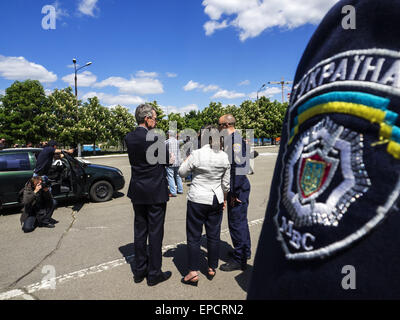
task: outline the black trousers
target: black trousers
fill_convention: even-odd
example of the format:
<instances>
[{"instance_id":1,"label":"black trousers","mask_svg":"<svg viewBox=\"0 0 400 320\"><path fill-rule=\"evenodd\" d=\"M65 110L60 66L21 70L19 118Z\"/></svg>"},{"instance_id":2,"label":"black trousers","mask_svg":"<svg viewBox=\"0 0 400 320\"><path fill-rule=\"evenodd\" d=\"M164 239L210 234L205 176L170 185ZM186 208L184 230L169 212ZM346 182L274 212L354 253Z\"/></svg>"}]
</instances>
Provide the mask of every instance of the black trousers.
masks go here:
<instances>
[{"instance_id":1,"label":"black trousers","mask_svg":"<svg viewBox=\"0 0 400 320\"><path fill-rule=\"evenodd\" d=\"M234 260L239 263L246 263L248 258L251 254L251 241L247 215L248 214L249 198L249 192L244 195L246 200L241 203L237 203L233 207L230 205L232 196L230 192L228 195L228 224L234 250Z\"/></svg>"},{"instance_id":2,"label":"black trousers","mask_svg":"<svg viewBox=\"0 0 400 320\"><path fill-rule=\"evenodd\" d=\"M166 203L160 204L145 205L133 204L135 216L134 221L134 251L135 255L134 262L134 274L139 277L147 275L148 279L153 279L161 273L162 259L162 244L164 233L164 225L166 209ZM149 257L147 254L147 239L149 242Z\"/></svg>"},{"instance_id":3,"label":"black trousers","mask_svg":"<svg viewBox=\"0 0 400 320\"><path fill-rule=\"evenodd\" d=\"M27 204L24 208L23 227L24 232L31 232L35 229L36 225L41 226L49 224L57 204L56 200L53 200L52 206L45 208L38 208Z\"/></svg>"},{"instance_id":4,"label":"black trousers","mask_svg":"<svg viewBox=\"0 0 400 320\"><path fill-rule=\"evenodd\" d=\"M188 257L188 266L190 271L195 271L199 270L200 246L203 224L205 227L207 239L208 262L208 266L214 269L218 268L220 238L221 224L223 213L223 204L219 204L215 195L214 197L212 205L200 204L188 201L187 206L187 222L186 227L187 235Z\"/></svg>"}]
</instances>

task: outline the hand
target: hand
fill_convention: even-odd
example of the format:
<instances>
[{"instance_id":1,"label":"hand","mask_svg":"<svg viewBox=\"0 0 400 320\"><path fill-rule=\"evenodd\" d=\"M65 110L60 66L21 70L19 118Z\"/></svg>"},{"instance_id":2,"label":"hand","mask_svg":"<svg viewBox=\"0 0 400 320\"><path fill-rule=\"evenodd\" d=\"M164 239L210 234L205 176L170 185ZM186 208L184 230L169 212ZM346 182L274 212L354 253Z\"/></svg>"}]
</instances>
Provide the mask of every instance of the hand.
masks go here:
<instances>
[{"instance_id":1,"label":"hand","mask_svg":"<svg viewBox=\"0 0 400 320\"><path fill-rule=\"evenodd\" d=\"M223 209L224 211L227 205L227 200L224 200Z\"/></svg>"},{"instance_id":2,"label":"hand","mask_svg":"<svg viewBox=\"0 0 400 320\"><path fill-rule=\"evenodd\" d=\"M36 185L34 192L34 193L38 193L42 188L42 186L40 182L38 185Z\"/></svg>"},{"instance_id":3,"label":"hand","mask_svg":"<svg viewBox=\"0 0 400 320\"><path fill-rule=\"evenodd\" d=\"M175 155L173 154L170 155L170 159L169 163L172 164L175 162Z\"/></svg>"},{"instance_id":4,"label":"hand","mask_svg":"<svg viewBox=\"0 0 400 320\"><path fill-rule=\"evenodd\" d=\"M234 207L236 203L242 203L242 201L237 198L233 197L232 196L230 203L231 207Z\"/></svg>"}]
</instances>

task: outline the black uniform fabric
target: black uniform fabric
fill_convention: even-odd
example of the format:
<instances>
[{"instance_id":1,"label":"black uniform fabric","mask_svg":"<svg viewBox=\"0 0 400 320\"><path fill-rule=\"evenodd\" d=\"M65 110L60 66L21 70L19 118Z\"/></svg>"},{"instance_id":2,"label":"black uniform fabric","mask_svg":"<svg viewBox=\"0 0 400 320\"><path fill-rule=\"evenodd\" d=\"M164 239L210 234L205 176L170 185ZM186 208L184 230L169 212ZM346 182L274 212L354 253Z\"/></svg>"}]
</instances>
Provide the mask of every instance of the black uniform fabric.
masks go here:
<instances>
[{"instance_id":1,"label":"black uniform fabric","mask_svg":"<svg viewBox=\"0 0 400 320\"><path fill-rule=\"evenodd\" d=\"M38 175L42 176L43 175L47 175L49 170L50 170L52 164L55 151L54 147L50 146L46 146L39 154L37 160L36 166L34 172Z\"/></svg>"},{"instance_id":2,"label":"black uniform fabric","mask_svg":"<svg viewBox=\"0 0 400 320\"><path fill-rule=\"evenodd\" d=\"M398 229L400 218L398 203L400 192L400 150L399 146L400 82L400 1L386 0L347 0L338 2L324 18L307 47L297 69L289 108L285 118L280 148L273 179L264 223L259 242L247 299L400 299L400 239ZM342 22L346 15L341 9L348 5L355 7L356 29L344 29ZM350 280L349 266L354 269ZM345 283L352 283L350 290Z\"/></svg>"},{"instance_id":3,"label":"black uniform fabric","mask_svg":"<svg viewBox=\"0 0 400 320\"><path fill-rule=\"evenodd\" d=\"M228 154L231 158L231 171L230 184L231 188L227 198L228 208L228 225L234 250L233 253L233 259L238 263L245 265L247 260L251 255L251 241L247 215L248 215L249 197L251 188L250 183L245 173L249 172L249 164L250 154L249 157L246 143L238 131L236 131L231 134L232 142L232 150L227 149ZM234 202L235 198L239 199L241 202Z\"/></svg>"}]
</instances>

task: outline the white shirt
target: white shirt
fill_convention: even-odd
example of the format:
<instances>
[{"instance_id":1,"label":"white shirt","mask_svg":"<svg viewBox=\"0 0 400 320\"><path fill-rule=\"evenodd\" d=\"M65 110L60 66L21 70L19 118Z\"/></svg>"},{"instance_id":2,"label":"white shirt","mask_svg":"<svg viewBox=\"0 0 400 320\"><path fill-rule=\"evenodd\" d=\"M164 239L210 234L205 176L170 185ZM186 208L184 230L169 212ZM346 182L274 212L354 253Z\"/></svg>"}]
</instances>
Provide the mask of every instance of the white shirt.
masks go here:
<instances>
[{"instance_id":1,"label":"white shirt","mask_svg":"<svg viewBox=\"0 0 400 320\"><path fill-rule=\"evenodd\" d=\"M224 202L224 192L229 192L230 188L230 165L228 155L222 150L214 151L208 144L199 149L192 152L192 153L179 168L179 173L181 177L186 177L191 171L193 174L191 185L187 196L187 200L197 203L209 205L213 204L214 195L216 196L220 204Z\"/></svg>"}]
</instances>

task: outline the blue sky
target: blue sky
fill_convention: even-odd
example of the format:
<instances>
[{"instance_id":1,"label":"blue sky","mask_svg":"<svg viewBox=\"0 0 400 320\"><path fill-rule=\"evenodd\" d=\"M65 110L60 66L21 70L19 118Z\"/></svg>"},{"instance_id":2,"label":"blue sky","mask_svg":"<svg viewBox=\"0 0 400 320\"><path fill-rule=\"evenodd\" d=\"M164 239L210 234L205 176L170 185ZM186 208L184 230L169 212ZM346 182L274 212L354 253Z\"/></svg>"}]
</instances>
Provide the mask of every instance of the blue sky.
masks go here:
<instances>
[{"instance_id":1,"label":"blue sky","mask_svg":"<svg viewBox=\"0 0 400 320\"><path fill-rule=\"evenodd\" d=\"M76 58L81 66L92 60L92 65L80 71L78 78L79 98L83 100L96 94L105 106L120 104L133 109L141 102L156 100L166 111L183 112L193 109L201 110L212 101L238 105L246 99L255 99L257 90L267 81L292 80L299 60L318 23L329 9L338 0L198 0L34 0L0 1L2 40L0 44L0 94L16 80L39 79L47 91L73 85L72 59ZM52 5L56 10L56 29L42 29L42 8L46 5ZM261 94L281 101L280 88L267 84L267 88Z\"/></svg>"}]
</instances>

